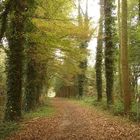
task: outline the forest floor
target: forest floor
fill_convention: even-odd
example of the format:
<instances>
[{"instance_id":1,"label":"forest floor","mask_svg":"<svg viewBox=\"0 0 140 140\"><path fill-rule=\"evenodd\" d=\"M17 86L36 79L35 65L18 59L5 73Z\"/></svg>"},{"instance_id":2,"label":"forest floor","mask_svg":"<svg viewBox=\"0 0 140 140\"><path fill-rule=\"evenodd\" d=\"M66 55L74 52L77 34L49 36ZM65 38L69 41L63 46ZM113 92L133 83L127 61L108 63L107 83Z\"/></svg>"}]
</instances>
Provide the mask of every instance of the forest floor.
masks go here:
<instances>
[{"instance_id":1,"label":"forest floor","mask_svg":"<svg viewBox=\"0 0 140 140\"><path fill-rule=\"evenodd\" d=\"M77 102L65 99L55 98L56 99L52 99L51 103L56 110L56 113L52 116L50 117L36 118L32 120L25 122L24 123L24 127L21 131L13 133L10 137L5 140L140 140L140 125L138 125L127 120L125 120L120 117L118 117L112 116L99 110L94 107L84 106L80 104Z\"/></svg>"}]
</instances>

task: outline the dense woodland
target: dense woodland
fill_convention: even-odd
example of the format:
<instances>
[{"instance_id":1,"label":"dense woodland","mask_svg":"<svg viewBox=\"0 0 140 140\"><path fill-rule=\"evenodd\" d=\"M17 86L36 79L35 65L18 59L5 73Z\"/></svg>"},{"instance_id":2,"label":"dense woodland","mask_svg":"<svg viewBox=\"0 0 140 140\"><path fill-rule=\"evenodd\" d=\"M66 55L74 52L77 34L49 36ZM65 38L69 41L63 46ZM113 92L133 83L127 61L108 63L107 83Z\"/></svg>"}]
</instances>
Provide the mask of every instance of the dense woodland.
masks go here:
<instances>
[{"instance_id":1,"label":"dense woodland","mask_svg":"<svg viewBox=\"0 0 140 140\"><path fill-rule=\"evenodd\" d=\"M89 97L96 101L96 104L101 104L109 110L113 108L116 112L126 116L133 115L138 117L140 109L139 105L140 103L140 19L140 0L100 0L100 18L98 23L98 27L93 26L94 19L91 19L88 14L88 0L21 0L0 0L0 39L1 41L0 48L0 112L3 120L8 121L17 121L21 120L23 112L29 112L35 109L42 104L46 98L49 89L53 89L57 97L83 99ZM90 53L88 47L89 43L93 38L97 38L96 57L96 62L93 68L88 62ZM83 1L86 3L84 9L82 5Z\"/></svg>"}]
</instances>

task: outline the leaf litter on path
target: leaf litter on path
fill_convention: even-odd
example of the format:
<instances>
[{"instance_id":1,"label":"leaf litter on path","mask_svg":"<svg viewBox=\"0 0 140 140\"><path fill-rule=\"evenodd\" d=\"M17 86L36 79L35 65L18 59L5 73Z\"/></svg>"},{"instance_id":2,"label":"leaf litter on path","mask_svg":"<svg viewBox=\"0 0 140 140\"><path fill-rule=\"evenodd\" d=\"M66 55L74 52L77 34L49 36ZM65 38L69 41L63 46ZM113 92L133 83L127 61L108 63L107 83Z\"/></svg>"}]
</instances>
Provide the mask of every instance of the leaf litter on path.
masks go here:
<instances>
[{"instance_id":1,"label":"leaf litter on path","mask_svg":"<svg viewBox=\"0 0 140 140\"><path fill-rule=\"evenodd\" d=\"M52 105L56 108L57 112L53 117L45 118L39 118L32 121L26 122L24 125L24 129L19 132L13 134L8 138L5 140L140 140L140 128L138 125L125 121L122 120L118 118L108 115L103 112L99 111L94 107L92 108L88 107L84 107L74 102L59 98L57 98L52 100Z\"/></svg>"}]
</instances>

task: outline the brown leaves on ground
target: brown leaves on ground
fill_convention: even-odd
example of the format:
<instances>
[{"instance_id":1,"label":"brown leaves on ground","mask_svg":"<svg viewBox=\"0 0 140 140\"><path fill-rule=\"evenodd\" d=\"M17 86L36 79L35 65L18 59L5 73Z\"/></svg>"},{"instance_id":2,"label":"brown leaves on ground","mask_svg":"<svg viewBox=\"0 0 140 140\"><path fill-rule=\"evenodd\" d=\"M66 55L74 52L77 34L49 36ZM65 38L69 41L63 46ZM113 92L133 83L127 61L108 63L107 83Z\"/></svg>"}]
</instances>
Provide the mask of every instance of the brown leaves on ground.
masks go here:
<instances>
[{"instance_id":1,"label":"brown leaves on ground","mask_svg":"<svg viewBox=\"0 0 140 140\"><path fill-rule=\"evenodd\" d=\"M19 133L16 133L12 135L6 140L140 140L140 128L138 125L125 121L120 119L122 118L110 116L94 108L85 107L81 106L74 102L62 99L53 99L52 103L55 108L57 109L58 113L54 116L50 118L39 118L31 121L24 124L25 126L23 130Z\"/></svg>"}]
</instances>

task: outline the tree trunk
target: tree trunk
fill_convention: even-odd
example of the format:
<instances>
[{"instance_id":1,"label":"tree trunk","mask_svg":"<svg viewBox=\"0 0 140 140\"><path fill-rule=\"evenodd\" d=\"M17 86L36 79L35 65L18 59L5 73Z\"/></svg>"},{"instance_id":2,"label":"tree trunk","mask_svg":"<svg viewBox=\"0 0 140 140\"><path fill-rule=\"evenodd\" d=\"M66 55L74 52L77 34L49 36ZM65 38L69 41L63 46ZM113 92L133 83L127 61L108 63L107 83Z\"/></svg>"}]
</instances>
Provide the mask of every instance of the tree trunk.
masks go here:
<instances>
[{"instance_id":1,"label":"tree trunk","mask_svg":"<svg viewBox=\"0 0 140 140\"><path fill-rule=\"evenodd\" d=\"M104 15L103 8L103 2L104 4L103 0L100 0L100 14L99 27L98 36L97 45L96 60L96 82L97 96L97 100L100 101L102 100L102 64L103 48L103 13Z\"/></svg>"},{"instance_id":2,"label":"tree trunk","mask_svg":"<svg viewBox=\"0 0 140 140\"><path fill-rule=\"evenodd\" d=\"M10 121L16 121L20 119L21 117L21 111L22 93L22 85L23 67L23 63L24 45L24 31L25 17L23 13L24 12L24 8L21 6L22 2L22 0L17 1L19 2L14 3L14 7L13 5L14 10L12 16L11 15L10 29L8 38L9 46L8 58L7 63L7 101L5 115L5 120Z\"/></svg>"},{"instance_id":3,"label":"tree trunk","mask_svg":"<svg viewBox=\"0 0 140 140\"><path fill-rule=\"evenodd\" d=\"M121 74L122 76L121 71L121 10L120 12L121 8L121 5L120 0L118 0L118 23L119 37L119 61L118 59L119 63L118 66L119 80L120 94L121 98L123 96L122 93L122 80L121 76L122 78Z\"/></svg>"},{"instance_id":4,"label":"tree trunk","mask_svg":"<svg viewBox=\"0 0 140 140\"><path fill-rule=\"evenodd\" d=\"M37 43L36 46L34 46L35 44L31 45L30 45L27 55L28 56L27 61L27 76L26 81L27 81L25 92L26 99L25 100L25 109L27 112L30 111L34 110L40 103L40 99L42 92L43 87L46 79L45 76L46 78L46 63L39 61L39 57L38 59L37 54L39 54L37 47Z\"/></svg>"},{"instance_id":5,"label":"tree trunk","mask_svg":"<svg viewBox=\"0 0 140 140\"><path fill-rule=\"evenodd\" d=\"M106 0L104 0L104 5L105 21L105 65L106 81L106 90L107 100L107 104L109 105L113 103L113 93L114 77L114 45L113 41L114 31L114 18L112 17L112 13L114 9L113 2L114 4L114 1Z\"/></svg>"},{"instance_id":6,"label":"tree trunk","mask_svg":"<svg viewBox=\"0 0 140 140\"><path fill-rule=\"evenodd\" d=\"M86 85L85 87L86 83L86 74L85 74L87 67L87 58L84 59L86 60L81 61L79 65L79 67L81 70L81 74L78 75L78 87L79 95L80 99L84 94L84 92ZM83 24L82 18L80 6L80 0L77 2L79 3L78 10L78 23L80 27L82 24L87 31L89 30L89 26L88 11L88 0L86 2L86 11L84 19L84 23ZM81 42L79 49L84 50L86 51L88 46L88 42L87 40L83 40L85 41Z\"/></svg>"},{"instance_id":7,"label":"tree trunk","mask_svg":"<svg viewBox=\"0 0 140 140\"><path fill-rule=\"evenodd\" d=\"M128 59L128 38L127 23L127 15L128 17L127 8L127 0L123 0L122 3L122 22L121 27L122 25L121 41L121 60L122 76L122 87L124 99L124 109L125 113L129 113L131 106L131 98L130 87L129 74Z\"/></svg>"},{"instance_id":8,"label":"tree trunk","mask_svg":"<svg viewBox=\"0 0 140 140\"><path fill-rule=\"evenodd\" d=\"M36 93L37 95L36 91L37 93L36 88L37 84L36 83L37 77L36 79L37 75L37 72L36 65L34 61L34 59L33 61L31 57L30 59L31 54L28 54L27 67L27 77L26 79L27 83L26 81L25 96L26 96L25 103L25 111L29 111L34 110L34 109L36 105ZM35 48L30 48L33 49ZM30 47L32 47L31 45Z\"/></svg>"}]
</instances>

